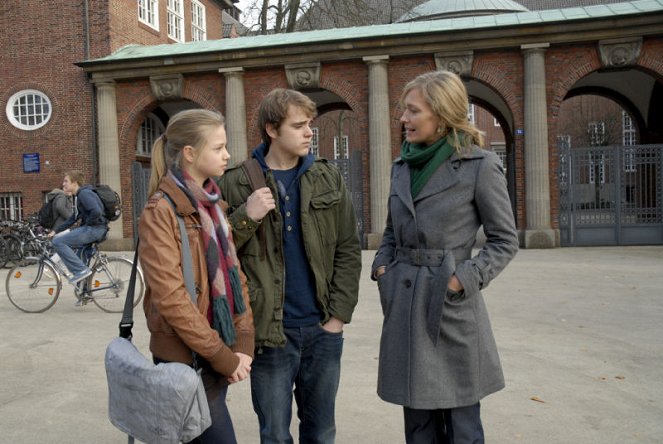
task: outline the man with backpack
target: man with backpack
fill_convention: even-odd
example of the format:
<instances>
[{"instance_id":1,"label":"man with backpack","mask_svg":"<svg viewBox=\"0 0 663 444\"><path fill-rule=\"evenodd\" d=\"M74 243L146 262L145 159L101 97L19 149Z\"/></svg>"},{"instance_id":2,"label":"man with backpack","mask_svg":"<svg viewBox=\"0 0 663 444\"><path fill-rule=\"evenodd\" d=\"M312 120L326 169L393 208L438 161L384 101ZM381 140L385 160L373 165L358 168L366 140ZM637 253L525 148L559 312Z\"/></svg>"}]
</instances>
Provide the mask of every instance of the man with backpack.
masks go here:
<instances>
[{"instance_id":1,"label":"man with backpack","mask_svg":"<svg viewBox=\"0 0 663 444\"><path fill-rule=\"evenodd\" d=\"M55 188L46 195L46 201L39 211L39 224L44 228L50 230L55 230L73 214L72 201L70 197L62 190L58 188Z\"/></svg>"},{"instance_id":2,"label":"man with backpack","mask_svg":"<svg viewBox=\"0 0 663 444\"><path fill-rule=\"evenodd\" d=\"M74 197L74 212L65 222L49 233L51 237L71 227L80 219L80 224L68 232L54 238L53 245L56 251L72 275L68 282L74 284L90 276L93 271L79 257L74 250L82 248L92 243L102 241L105 237L108 230L108 220L105 216L105 208L100 198L90 185L82 185L85 176L79 171L69 171L64 175L63 186L64 192Z\"/></svg>"}]
</instances>

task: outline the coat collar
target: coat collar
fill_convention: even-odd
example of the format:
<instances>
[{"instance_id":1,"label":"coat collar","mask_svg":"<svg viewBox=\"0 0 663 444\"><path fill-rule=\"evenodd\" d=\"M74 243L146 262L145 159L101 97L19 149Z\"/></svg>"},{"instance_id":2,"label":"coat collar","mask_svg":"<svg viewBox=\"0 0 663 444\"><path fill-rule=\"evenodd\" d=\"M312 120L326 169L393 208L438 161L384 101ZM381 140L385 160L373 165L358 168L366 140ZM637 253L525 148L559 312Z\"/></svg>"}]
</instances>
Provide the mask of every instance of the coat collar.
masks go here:
<instances>
[{"instance_id":1,"label":"coat collar","mask_svg":"<svg viewBox=\"0 0 663 444\"><path fill-rule=\"evenodd\" d=\"M170 177L164 176L159 185L159 191L168 195L175 205L177 213L181 216L189 216L193 214L197 211L188 197Z\"/></svg>"}]
</instances>

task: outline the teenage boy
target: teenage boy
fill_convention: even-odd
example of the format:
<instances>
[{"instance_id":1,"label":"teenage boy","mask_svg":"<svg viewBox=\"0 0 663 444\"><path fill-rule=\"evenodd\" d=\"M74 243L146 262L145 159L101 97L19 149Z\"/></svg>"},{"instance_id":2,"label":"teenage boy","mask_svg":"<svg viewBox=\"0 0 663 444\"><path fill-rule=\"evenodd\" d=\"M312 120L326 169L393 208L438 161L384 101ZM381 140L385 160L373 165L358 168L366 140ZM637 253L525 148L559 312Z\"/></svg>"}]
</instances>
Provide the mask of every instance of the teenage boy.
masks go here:
<instances>
[{"instance_id":1,"label":"teenage boy","mask_svg":"<svg viewBox=\"0 0 663 444\"><path fill-rule=\"evenodd\" d=\"M339 170L322 159L317 159L309 152L313 134L310 125L316 114L315 104L305 95L294 90L276 89L263 98L259 112L259 126L263 141L252 153L262 169L267 186L253 191L244 170L240 167L228 170L219 180L221 191L229 206L228 212L243 271L247 275L256 333L256 351L251 372L251 383L253 406L259 420L261 443L292 443L290 431L293 385L299 420L299 438L302 443L333 443L335 438L335 400L339 383L344 324L350 322L358 297L358 285L361 267L361 253L351 199Z\"/></svg>"},{"instance_id":2,"label":"teenage boy","mask_svg":"<svg viewBox=\"0 0 663 444\"><path fill-rule=\"evenodd\" d=\"M82 185L84 178L82 173L78 171L70 171L65 174L63 182L63 192L74 197L74 210L71 216L54 230L49 233L51 237L60 232L64 231L72 226L80 219L80 224L68 232L54 238L52 242L54 248L72 275L68 282L74 284L90 276L92 271L79 257L73 250L82 248L94 242L98 242L104 239L108 230L108 222L104 215L104 207L100 199L90 186Z\"/></svg>"}]
</instances>

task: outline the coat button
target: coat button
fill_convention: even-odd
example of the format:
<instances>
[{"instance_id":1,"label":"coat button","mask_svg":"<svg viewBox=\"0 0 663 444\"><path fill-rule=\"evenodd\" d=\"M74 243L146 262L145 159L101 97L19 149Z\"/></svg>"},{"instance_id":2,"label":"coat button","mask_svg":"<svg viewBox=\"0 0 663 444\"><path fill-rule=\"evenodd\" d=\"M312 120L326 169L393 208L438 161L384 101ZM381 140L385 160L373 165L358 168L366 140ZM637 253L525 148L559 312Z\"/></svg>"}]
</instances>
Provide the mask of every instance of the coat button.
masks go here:
<instances>
[{"instance_id":1,"label":"coat button","mask_svg":"<svg viewBox=\"0 0 663 444\"><path fill-rule=\"evenodd\" d=\"M404 285L406 288L410 288L412 284L411 280L408 279L404 281Z\"/></svg>"}]
</instances>

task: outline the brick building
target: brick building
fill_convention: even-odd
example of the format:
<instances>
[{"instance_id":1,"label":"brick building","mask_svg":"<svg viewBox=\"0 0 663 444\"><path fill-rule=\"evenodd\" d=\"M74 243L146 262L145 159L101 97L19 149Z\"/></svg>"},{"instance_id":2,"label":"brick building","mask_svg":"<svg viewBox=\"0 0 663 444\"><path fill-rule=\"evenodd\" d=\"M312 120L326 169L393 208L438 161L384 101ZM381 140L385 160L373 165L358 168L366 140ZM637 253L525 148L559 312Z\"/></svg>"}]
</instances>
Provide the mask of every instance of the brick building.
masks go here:
<instances>
[{"instance_id":1,"label":"brick building","mask_svg":"<svg viewBox=\"0 0 663 444\"><path fill-rule=\"evenodd\" d=\"M226 116L229 145L234 161L242 161L260 140L256 124L258 104L265 93L278 86L300 89L318 104L318 151L324 157L349 157L349 173L367 246L374 246L384 227L391 161L399 154L402 130L398 100L404 84L420 73L436 69L451 69L462 75L473 103L486 114L486 126L480 122L485 114L477 112L480 128L496 133L491 137L496 151L503 149L511 198L523 247L554 247L564 243L566 226L563 201L564 184L559 173L566 161L558 147L560 115L568 98L597 91L618 101L632 117L642 143L659 144L663 143L663 0L646 0L590 7L514 12L393 24L159 46L129 46L103 58L81 58L77 64L89 75L95 94L100 177L121 183L125 209L120 230L113 233L117 245L130 245L134 223L144 199L143 183L149 162L149 147L170 115L182 109L197 107L221 110ZM645 211L654 216L647 227L634 227L651 232L650 243L663 243L660 190Z\"/></svg>"},{"instance_id":2,"label":"brick building","mask_svg":"<svg viewBox=\"0 0 663 444\"><path fill-rule=\"evenodd\" d=\"M19 2L3 2L0 8L0 26L3 30L0 52L0 100L6 113L0 121L0 138L3 142L0 170L0 219L22 218L38 210L43 200L43 194L61 185L63 173L70 169L82 169L90 183L105 179L98 168L104 161L104 153L97 150L98 139L95 88L84 71L73 64L79 61L104 57L128 45L150 45L221 39L223 30L222 15L233 7L232 0L59 0L49 1L23 0ZM129 180L110 184L125 196L131 194ZM131 206L123 208L131 215Z\"/></svg>"}]
</instances>

